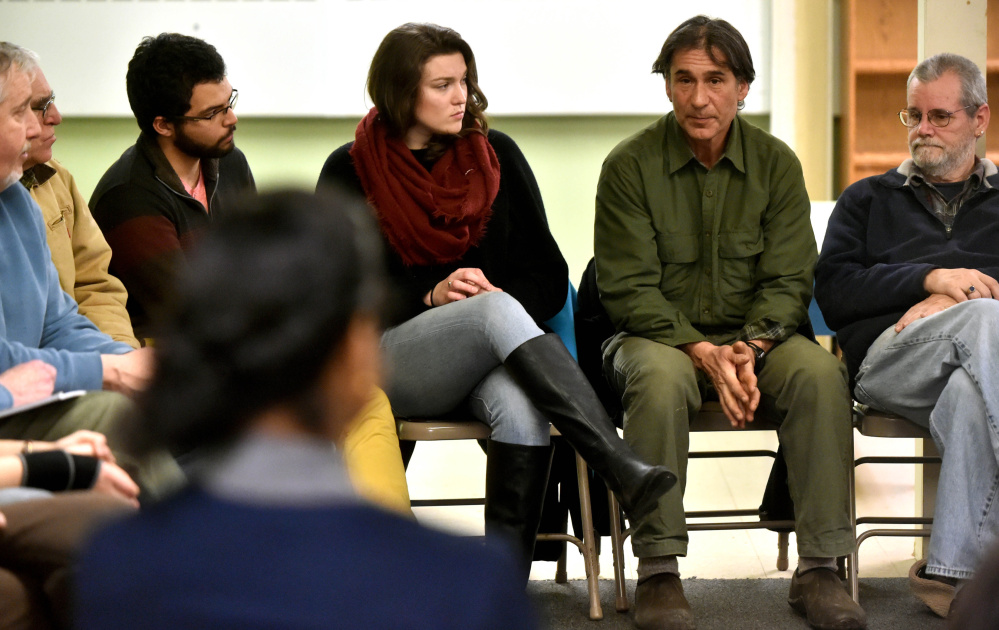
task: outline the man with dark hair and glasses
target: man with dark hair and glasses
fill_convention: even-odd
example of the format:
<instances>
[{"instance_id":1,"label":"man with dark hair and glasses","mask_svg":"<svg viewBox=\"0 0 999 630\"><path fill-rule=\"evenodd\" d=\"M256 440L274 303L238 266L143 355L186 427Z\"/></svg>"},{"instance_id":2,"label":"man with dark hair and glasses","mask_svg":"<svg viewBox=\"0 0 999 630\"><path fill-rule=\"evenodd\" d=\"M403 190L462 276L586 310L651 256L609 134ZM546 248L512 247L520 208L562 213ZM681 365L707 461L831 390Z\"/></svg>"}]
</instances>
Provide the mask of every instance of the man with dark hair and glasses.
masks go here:
<instances>
[{"instance_id":1,"label":"man with dark hair and glasses","mask_svg":"<svg viewBox=\"0 0 999 630\"><path fill-rule=\"evenodd\" d=\"M124 282L129 294L128 307L136 332L143 337L157 334L149 328L151 319L170 297L175 276L186 262L185 251L209 225L227 215L240 196L255 190L254 180L244 155L233 143L237 120L235 109L238 93L227 80L224 61L213 46L197 38L166 32L154 38L145 37L130 61L126 79L129 102L141 131L138 141L105 173L90 199L93 213L113 251L111 270ZM409 494L392 411L385 393L377 388L340 445L355 485L364 498L411 516Z\"/></svg>"},{"instance_id":2,"label":"man with dark hair and glasses","mask_svg":"<svg viewBox=\"0 0 999 630\"><path fill-rule=\"evenodd\" d=\"M858 402L900 414L929 428L944 458L936 498L935 520L927 559L914 564L909 576L914 591L936 614L947 617L955 593L973 575L985 550L999 533L999 511L994 509L999 489L999 285L999 173L991 160L976 157L976 141L985 133L990 117L984 77L973 61L947 52L925 59L910 73L907 86L907 105L898 116L907 129L911 158L884 174L863 179L844 190L831 216L816 272L816 297L828 323L838 331Z\"/></svg>"},{"instance_id":3,"label":"man with dark hair and glasses","mask_svg":"<svg viewBox=\"0 0 999 630\"><path fill-rule=\"evenodd\" d=\"M236 196L255 189L253 177L244 155L235 146L237 91L229 84L224 61L214 47L200 39L175 33L165 33L142 40L128 66L126 85L130 105L141 131L139 138L105 173L91 197L92 212L112 249L111 272L123 281L129 296L127 307L137 334L149 337L150 316L167 300L175 272L184 260L184 251L210 223L226 213Z\"/></svg>"},{"instance_id":4,"label":"man with dark hair and glasses","mask_svg":"<svg viewBox=\"0 0 999 630\"><path fill-rule=\"evenodd\" d=\"M77 301L79 311L111 338L136 348L140 345L134 336L126 306L127 293L121 281L109 273L111 250L93 217L71 173L53 157L53 145L56 140L55 127L62 123L62 115L55 101L55 94L41 69L36 68L32 83L30 107L40 126L40 136L31 143L21 182L41 209L46 229L46 237L52 259L58 272L61 287Z\"/></svg>"}]
</instances>

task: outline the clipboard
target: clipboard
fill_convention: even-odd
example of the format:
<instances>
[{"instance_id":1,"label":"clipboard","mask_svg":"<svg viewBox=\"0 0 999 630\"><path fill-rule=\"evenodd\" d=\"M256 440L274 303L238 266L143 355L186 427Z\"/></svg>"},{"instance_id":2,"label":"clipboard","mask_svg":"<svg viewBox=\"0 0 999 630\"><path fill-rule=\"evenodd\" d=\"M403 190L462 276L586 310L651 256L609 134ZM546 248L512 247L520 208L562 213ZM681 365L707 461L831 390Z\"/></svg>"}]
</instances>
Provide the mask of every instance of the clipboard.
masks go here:
<instances>
[{"instance_id":1,"label":"clipboard","mask_svg":"<svg viewBox=\"0 0 999 630\"><path fill-rule=\"evenodd\" d=\"M2 419L26 411L49 405L50 404L64 401L79 397L87 393L85 390L71 390L73 391L59 392L45 398L29 403L0 410L0 419Z\"/></svg>"}]
</instances>

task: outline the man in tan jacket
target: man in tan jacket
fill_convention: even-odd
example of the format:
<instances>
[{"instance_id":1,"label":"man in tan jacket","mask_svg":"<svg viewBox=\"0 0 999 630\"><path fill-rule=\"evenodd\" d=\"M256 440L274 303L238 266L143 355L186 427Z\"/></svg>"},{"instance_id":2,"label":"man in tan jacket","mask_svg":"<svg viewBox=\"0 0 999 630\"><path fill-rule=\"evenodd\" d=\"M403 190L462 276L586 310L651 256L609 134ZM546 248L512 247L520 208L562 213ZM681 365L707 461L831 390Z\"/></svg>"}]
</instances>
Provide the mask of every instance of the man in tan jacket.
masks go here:
<instances>
[{"instance_id":1,"label":"man in tan jacket","mask_svg":"<svg viewBox=\"0 0 999 630\"><path fill-rule=\"evenodd\" d=\"M104 333L135 348L139 347L125 306L127 294L122 282L107 271L112 252L68 170L53 158L52 147L56 139L55 127L61 123L62 117L54 101L55 95L39 67L34 76L30 105L40 124L41 136L32 141L21 181L42 210L48 245L63 289L76 300L80 313L89 319Z\"/></svg>"}]
</instances>

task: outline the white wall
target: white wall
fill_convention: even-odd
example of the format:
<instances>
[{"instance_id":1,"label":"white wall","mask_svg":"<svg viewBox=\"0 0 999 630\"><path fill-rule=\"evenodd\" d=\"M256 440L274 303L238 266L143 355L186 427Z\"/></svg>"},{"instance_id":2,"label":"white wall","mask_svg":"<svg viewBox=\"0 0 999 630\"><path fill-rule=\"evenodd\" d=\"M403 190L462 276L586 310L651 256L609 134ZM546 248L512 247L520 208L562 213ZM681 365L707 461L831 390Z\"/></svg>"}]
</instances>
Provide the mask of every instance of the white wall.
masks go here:
<instances>
[{"instance_id":1,"label":"white wall","mask_svg":"<svg viewBox=\"0 0 999 630\"><path fill-rule=\"evenodd\" d=\"M457 29L476 51L481 86L489 99L491 114L662 114L666 102L662 79L649 73L664 39L675 26L697 12L729 20L744 34L752 52L758 75L747 100L746 113L769 112L770 0L703 0L697 4L672 0L451 0L0 0L0 39L14 42L39 52L50 84L58 85L59 107L67 116L129 116L124 80L127 63L142 37L171 30L201 37L216 46L228 63L230 82L240 90L240 114L286 116L359 116L370 107L363 90L367 68L378 43L388 31L406 21L435 22Z\"/></svg>"}]
</instances>

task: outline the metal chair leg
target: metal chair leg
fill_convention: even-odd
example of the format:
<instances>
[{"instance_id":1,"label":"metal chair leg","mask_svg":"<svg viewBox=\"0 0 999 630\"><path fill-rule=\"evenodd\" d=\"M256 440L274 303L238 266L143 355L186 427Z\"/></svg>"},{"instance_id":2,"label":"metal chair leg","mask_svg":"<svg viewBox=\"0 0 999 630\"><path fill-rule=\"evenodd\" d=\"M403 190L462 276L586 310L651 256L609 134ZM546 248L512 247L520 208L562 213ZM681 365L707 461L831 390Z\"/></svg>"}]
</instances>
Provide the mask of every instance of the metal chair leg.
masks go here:
<instances>
[{"instance_id":1,"label":"metal chair leg","mask_svg":"<svg viewBox=\"0 0 999 630\"><path fill-rule=\"evenodd\" d=\"M555 582L559 584L563 584L567 582L567 546L564 542L561 548L561 552L557 561L556 567Z\"/></svg>"},{"instance_id":2,"label":"metal chair leg","mask_svg":"<svg viewBox=\"0 0 999 630\"><path fill-rule=\"evenodd\" d=\"M583 458L577 452L576 459L577 477L580 497L582 536L583 544L582 548L590 603L590 620L599 620L603 618L599 592L599 562L596 550L596 538L593 523L587 465Z\"/></svg>"},{"instance_id":3,"label":"metal chair leg","mask_svg":"<svg viewBox=\"0 0 999 630\"><path fill-rule=\"evenodd\" d=\"M849 593L854 601L859 604L859 541L854 546L851 553L847 556L847 588ZM849 504L849 515L855 538L857 533L855 464L851 462L848 474Z\"/></svg>"},{"instance_id":4,"label":"metal chair leg","mask_svg":"<svg viewBox=\"0 0 999 630\"><path fill-rule=\"evenodd\" d=\"M615 607L618 612L627 612L629 607L624 571L624 555L623 544L624 540L619 505L613 492L608 489L608 499L614 574L616 593Z\"/></svg>"},{"instance_id":5,"label":"metal chair leg","mask_svg":"<svg viewBox=\"0 0 999 630\"><path fill-rule=\"evenodd\" d=\"M780 571L786 571L789 566L788 554L789 540L789 532L785 531L778 531L778 555L776 564L776 568Z\"/></svg>"}]
</instances>

